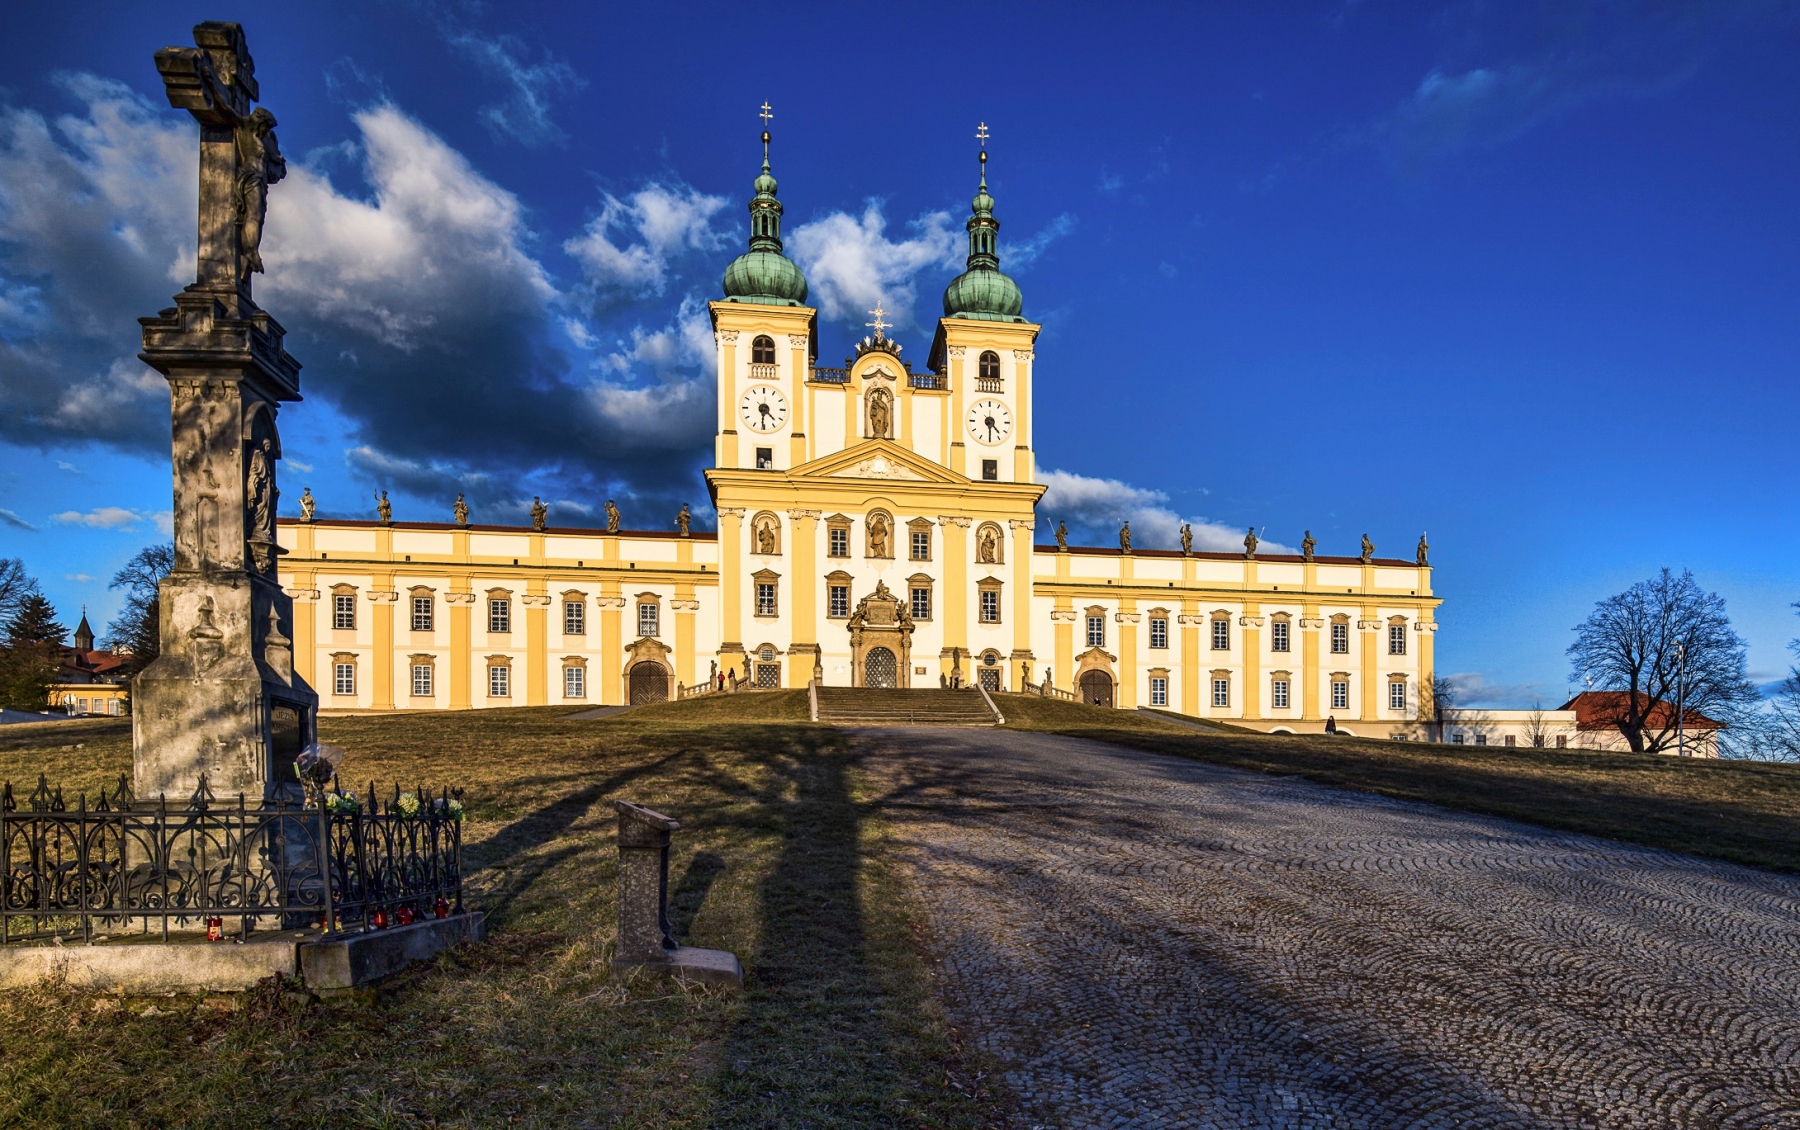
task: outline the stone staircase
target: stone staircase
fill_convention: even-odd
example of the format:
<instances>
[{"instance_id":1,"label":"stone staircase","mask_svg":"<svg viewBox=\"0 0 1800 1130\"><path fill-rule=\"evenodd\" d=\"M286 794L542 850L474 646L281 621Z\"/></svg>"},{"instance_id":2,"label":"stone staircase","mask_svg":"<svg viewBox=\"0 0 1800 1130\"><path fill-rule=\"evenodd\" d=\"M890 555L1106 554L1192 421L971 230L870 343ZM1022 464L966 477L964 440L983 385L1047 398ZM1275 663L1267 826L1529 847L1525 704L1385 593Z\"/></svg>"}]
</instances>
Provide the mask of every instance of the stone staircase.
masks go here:
<instances>
[{"instance_id":1,"label":"stone staircase","mask_svg":"<svg viewBox=\"0 0 1800 1130\"><path fill-rule=\"evenodd\" d=\"M926 725L941 726L994 726L998 722L979 690L849 688L837 687L819 687L815 690L818 705L817 720L823 723L868 726Z\"/></svg>"}]
</instances>

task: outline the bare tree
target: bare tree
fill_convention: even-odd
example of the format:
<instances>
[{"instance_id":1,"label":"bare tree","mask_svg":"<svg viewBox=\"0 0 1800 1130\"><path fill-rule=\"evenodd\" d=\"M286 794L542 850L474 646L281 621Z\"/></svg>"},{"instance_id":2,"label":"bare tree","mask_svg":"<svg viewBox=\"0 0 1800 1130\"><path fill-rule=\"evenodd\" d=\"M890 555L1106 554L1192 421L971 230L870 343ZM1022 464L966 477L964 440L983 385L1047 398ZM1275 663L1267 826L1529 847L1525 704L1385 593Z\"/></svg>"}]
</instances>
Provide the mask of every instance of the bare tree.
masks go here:
<instances>
[{"instance_id":1,"label":"bare tree","mask_svg":"<svg viewBox=\"0 0 1800 1130\"><path fill-rule=\"evenodd\" d=\"M1599 603L1586 621L1574 629L1578 639L1567 649L1578 679L1591 676L1596 690L1618 692L1617 700L1599 716L1619 729L1634 752L1661 753L1677 744L1678 700L1683 711L1700 713L1722 723L1739 715L1758 699L1757 693L1745 674L1746 643L1731 627L1722 597L1701 590L1689 570L1677 575L1665 567L1659 574Z\"/></svg>"},{"instance_id":2,"label":"bare tree","mask_svg":"<svg viewBox=\"0 0 1800 1130\"><path fill-rule=\"evenodd\" d=\"M125 602L118 615L108 626L108 643L112 648L130 651L127 672L135 675L160 655L160 620L159 593L160 583L172 570L174 558L172 545L162 544L145 547L116 573L108 588L126 590Z\"/></svg>"},{"instance_id":3,"label":"bare tree","mask_svg":"<svg viewBox=\"0 0 1800 1130\"><path fill-rule=\"evenodd\" d=\"M1535 748L1542 748L1551 744L1549 730L1541 701L1534 701L1532 708L1526 715L1523 727L1523 736L1527 744Z\"/></svg>"},{"instance_id":4,"label":"bare tree","mask_svg":"<svg viewBox=\"0 0 1800 1130\"><path fill-rule=\"evenodd\" d=\"M1771 697L1765 708L1746 719L1747 724L1734 727L1738 732L1730 735L1730 740L1722 744L1722 755L1764 760L1790 762L1800 761L1800 665L1791 668L1788 676ZM1800 656L1800 638L1789 642L1789 649ZM1793 606L1800 610L1800 601Z\"/></svg>"},{"instance_id":5,"label":"bare tree","mask_svg":"<svg viewBox=\"0 0 1800 1130\"><path fill-rule=\"evenodd\" d=\"M1444 742L1445 713L1454 707L1458 689L1454 681L1448 677L1434 674L1430 682L1430 689L1432 709L1432 724L1435 731L1434 740L1440 743Z\"/></svg>"},{"instance_id":6,"label":"bare tree","mask_svg":"<svg viewBox=\"0 0 1800 1130\"><path fill-rule=\"evenodd\" d=\"M0 558L0 623L8 622L17 614L22 603L28 596L39 592L38 581L26 573L22 559L16 558Z\"/></svg>"}]
</instances>

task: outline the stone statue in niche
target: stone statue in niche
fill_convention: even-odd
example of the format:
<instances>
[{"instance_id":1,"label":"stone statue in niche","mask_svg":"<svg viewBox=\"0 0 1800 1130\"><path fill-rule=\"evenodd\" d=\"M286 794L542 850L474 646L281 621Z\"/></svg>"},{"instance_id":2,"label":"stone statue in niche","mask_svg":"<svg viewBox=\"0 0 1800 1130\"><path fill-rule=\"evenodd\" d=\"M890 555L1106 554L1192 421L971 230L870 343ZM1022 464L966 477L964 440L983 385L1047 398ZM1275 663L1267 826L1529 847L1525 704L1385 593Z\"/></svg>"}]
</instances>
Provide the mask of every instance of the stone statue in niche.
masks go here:
<instances>
[{"instance_id":1,"label":"stone statue in niche","mask_svg":"<svg viewBox=\"0 0 1800 1130\"><path fill-rule=\"evenodd\" d=\"M869 395L869 407L868 411L869 433L870 438L889 438L891 423L891 408L888 395L885 389L876 388Z\"/></svg>"},{"instance_id":2,"label":"stone statue in niche","mask_svg":"<svg viewBox=\"0 0 1800 1130\"><path fill-rule=\"evenodd\" d=\"M1254 527L1249 527L1244 542L1246 559L1254 560L1259 541L1255 533Z\"/></svg>"},{"instance_id":3,"label":"stone statue in niche","mask_svg":"<svg viewBox=\"0 0 1800 1130\"><path fill-rule=\"evenodd\" d=\"M1060 520L1054 535L1057 547L1059 551L1066 551L1068 547L1067 540L1068 535L1065 523Z\"/></svg>"},{"instance_id":4,"label":"stone statue in niche","mask_svg":"<svg viewBox=\"0 0 1800 1130\"><path fill-rule=\"evenodd\" d=\"M690 536L691 512L688 504L684 502L675 519L675 523L677 527L679 536L684 538Z\"/></svg>"},{"instance_id":5,"label":"stone statue in niche","mask_svg":"<svg viewBox=\"0 0 1800 1130\"><path fill-rule=\"evenodd\" d=\"M246 492L249 539L253 541L273 541L274 519L276 497L272 459L273 442L266 438L252 448L246 480Z\"/></svg>"},{"instance_id":6,"label":"stone statue in niche","mask_svg":"<svg viewBox=\"0 0 1800 1130\"><path fill-rule=\"evenodd\" d=\"M1119 536L1120 547L1122 553L1131 553L1132 549L1131 533L1130 528L1129 521L1125 521L1122 525Z\"/></svg>"},{"instance_id":7,"label":"stone statue in niche","mask_svg":"<svg viewBox=\"0 0 1800 1130\"><path fill-rule=\"evenodd\" d=\"M870 517L868 521L868 556L872 558L887 558L891 557L890 546L890 530L885 516L877 514Z\"/></svg>"},{"instance_id":8,"label":"stone statue in niche","mask_svg":"<svg viewBox=\"0 0 1800 1130\"><path fill-rule=\"evenodd\" d=\"M772 555L778 553L778 546L775 520L770 517L764 517L757 524L755 535L756 539L756 552L765 555Z\"/></svg>"},{"instance_id":9,"label":"stone statue in niche","mask_svg":"<svg viewBox=\"0 0 1800 1130\"><path fill-rule=\"evenodd\" d=\"M310 487L305 487L300 500L301 516L301 521L309 523L313 521L316 502L310 491Z\"/></svg>"},{"instance_id":10,"label":"stone statue in niche","mask_svg":"<svg viewBox=\"0 0 1800 1130\"><path fill-rule=\"evenodd\" d=\"M236 215L245 271L260 274L264 269L260 254L268 186L281 180L286 174L286 163L279 150L273 130L278 122L266 108L258 107L245 119L241 119L236 126L238 157L235 191Z\"/></svg>"},{"instance_id":11,"label":"stone statue in niche","mask_svg":"<svg viewBox=\"0 0 1800 1130\"><path fill-rule=\"evenodd\" d=\"M992 564L998 563L998 542L994 529L990 527L984 527L979 534L977 549L977 563Z\"/></svg>"},{"instance_id":12,"label":"stone statue in niche","mask_svg":"<svg viewBox=\"0 0 1800 1130\"><path fill-rule=\"evenodd\" d=\"M621 514L614 501L610 499L606 503L604 511L606 516L606 533L617 533L620 528Z\"/></svg>"},{"instance_id":13,"label":"stone statue in niche","mask_svg":"<svg viewBox=\"0 0 1800 1130\"><path fill-rule=\"evenodd\" d=\"M1361 555L1360 559L1363 564L1367 564L1371 563L1375 552L1375 546L1366 533L1362 536L1361 543Z\"/></svg>"},{"instance_id":14,"label":"stone statue in niche","mask_svg":"<svg viewBox=\"0 0 1800 1130\"><path fill-rule=\"evenodd\" d=\"M530 510L533 531L542 532L546 529L548 509L539 496L534 496L534 500Z\"/></svg>"},{"instance_id":15,"label":"stone statue in niche","mask_svg":"<svg viewBox=\"0 0 1800 1130\"><path fill-rule=\"evenodd\" d=\"M1193 533L1190 524L1184 523L1181 528L1180 538L1183 556L1190 556L1192 552Z\"/></svg>"},{"instance_id":16,"label":"stone statue in niche","mask_svg":"<svg viewBox=\"0 0 1800 1130\"><path fill-rule=\"evenodd\" d=\"M1416 563L1418 567L1429 567L1428 555L1429 545L1425 534L1422 532L1416 551Z\"/></svg>"},{"instance_id":17,"label":"stone statue in niche","mask_svg":"<svg viewBox=\"0 0 1800 1130\"><path fill-rule=\"evenodd\" d=\"M387 492L383 490L376 494L378 517L381 525L390 525L392 521L392 508L387 496Z\"/></svg>"},{"instance_id":18,"label":"stone statue in niche","mask_svg":"<svg viewBox=\"0 0 1800 1130\"><path fill-rule=\"evenodd\" d=\"M464 493L459 492L453 504L453 515L456 526L465 527L469 525L469 509L464 498Z\"/></svg>"},{"instance_id":19,"label":"stone statue in niche","mask_svg":"<svg viewBox=\"0 0 1800 1130\"><path fill-rule=\"evenodd\" d=\"M1314 551L1316 542L1310 533L1310 530L1306 530L1301 544L1303 561L1312 561L1314 558Z\"/></svg>"}]
</instances>

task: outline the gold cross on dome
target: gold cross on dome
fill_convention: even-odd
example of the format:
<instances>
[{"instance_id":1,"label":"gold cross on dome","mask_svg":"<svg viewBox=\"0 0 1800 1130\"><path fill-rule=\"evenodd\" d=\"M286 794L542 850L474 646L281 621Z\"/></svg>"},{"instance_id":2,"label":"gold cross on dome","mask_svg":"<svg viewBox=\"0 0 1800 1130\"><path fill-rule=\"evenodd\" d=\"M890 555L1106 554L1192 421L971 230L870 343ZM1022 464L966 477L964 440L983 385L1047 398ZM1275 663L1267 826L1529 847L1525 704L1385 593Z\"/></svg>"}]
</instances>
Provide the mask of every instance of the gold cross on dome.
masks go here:
<instances>
[{"instance_id":1,"label":"gold cross on dome","mask_svg":"<svg viewBox=\"0 0 1800 1130\"><path fill-rule=\"evenodd\" d=\"M768 122L773 116L769 102L765 100L760 109L759 117L763 120L765 128L767 130Z\"/></svg>"},{"instance_id":2,"label":"gold cross on dome","mask_svg":"<svg viewBox=\"0 0 1800 1130\"><path fill-rule=\"evenodd\" d=\"M990 135L984 121L979 126L976 136L984 148L987 140Z\"/></svg>"},{"instance_id":3,"label":"gold cross on dome","mask_svg":"<svg viewBox=\"0 0 1800 1130\"><path fill-rule=\"evenodd\" d=\"M882 320L884 312L879 302L876 307L868 312L873 316L874 320L864 324L874 328L876 340L884 337L883 331L887 328L891 328L892 324Z\"/></svg>"}]
</instances>

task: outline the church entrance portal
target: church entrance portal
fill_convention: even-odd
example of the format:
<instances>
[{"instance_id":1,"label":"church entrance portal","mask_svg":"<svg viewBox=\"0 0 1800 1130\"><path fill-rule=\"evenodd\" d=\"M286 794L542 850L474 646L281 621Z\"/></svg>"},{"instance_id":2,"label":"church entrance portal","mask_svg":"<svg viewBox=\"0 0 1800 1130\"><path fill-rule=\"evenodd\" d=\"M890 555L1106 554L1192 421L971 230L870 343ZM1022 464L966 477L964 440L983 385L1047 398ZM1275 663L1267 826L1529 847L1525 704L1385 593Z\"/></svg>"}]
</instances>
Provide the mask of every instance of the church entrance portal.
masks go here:
<instances>
[{"instance_id":1,"label":"church entrance portal","mask_svg":"<svg viewBox=\"0 0 1800 1130\"><path fill-rule=\"evenodd\" d=\"M1090 705L1110 707L1113 705L1113 681L1105 671L1091 670L1080 676L1080 685L1081 701Z\"/></svg>"},{"instance_id":2,"label":"church entrance portal","mask_svg":"<svg viewBox=\"0 0 1800 1130\"><path fill-rule=\"evenodd\" d=\"M895 654L886 647L874 647L866 653L864 685L870 687L892 688L897 685L897 666Z\"/></svg>"},{"instance_id":3,"label":"church entrance portal","mask_svg":"<svg viewBox=\"0 0 1800 1130\"><path fill-rule=\"evenodd\" d=\"M629 677L629 705L640 705L664 702L669 699L669 678L667 673L658 663L642 662L630 668Z\"/></svg>"}]
</instances>

